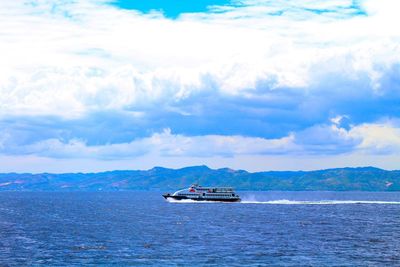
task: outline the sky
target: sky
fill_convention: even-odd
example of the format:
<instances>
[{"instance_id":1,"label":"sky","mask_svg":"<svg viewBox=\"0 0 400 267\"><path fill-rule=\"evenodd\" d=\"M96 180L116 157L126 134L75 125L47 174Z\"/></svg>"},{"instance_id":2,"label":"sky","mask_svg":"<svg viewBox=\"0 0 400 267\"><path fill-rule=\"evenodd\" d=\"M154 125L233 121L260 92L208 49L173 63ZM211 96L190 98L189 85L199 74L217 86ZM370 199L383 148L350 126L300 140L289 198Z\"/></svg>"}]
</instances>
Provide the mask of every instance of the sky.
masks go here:
<instances>
[{"instance_id":1,"label":"sky","mask_svg":"<svg viewBox=\"0 0 400 267\"><path fill-rule=\"evenodd\" d=\"M235 1L215 0L151 0L147 1L123 0L15 0L0 2L0 172L93 172L118 169L149 169L155 166L177 168L194 165L207 165L213 168L226 167L251 171L274 170L310 170L341 167L374 166L386 169L400 169L400 31L399 0L239 0Z\"/></svg>"}]
</instances>

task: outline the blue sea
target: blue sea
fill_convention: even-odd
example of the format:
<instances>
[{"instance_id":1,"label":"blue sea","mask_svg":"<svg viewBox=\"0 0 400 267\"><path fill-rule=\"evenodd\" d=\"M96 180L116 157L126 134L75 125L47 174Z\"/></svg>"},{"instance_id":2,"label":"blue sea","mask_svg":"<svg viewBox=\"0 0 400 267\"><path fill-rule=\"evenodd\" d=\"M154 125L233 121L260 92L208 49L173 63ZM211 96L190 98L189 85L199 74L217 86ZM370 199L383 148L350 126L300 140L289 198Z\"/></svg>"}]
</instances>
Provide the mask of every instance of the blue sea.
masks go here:
<instances>
[{"instance_id":1,"label":"blue sea","mask_svg":"<svg viewBox=\"0 0 400 267\"><path fill-rule=\"evenodd\" d=\"M0 192L0 266L400 266L400 193L342 192L239 192L243 199L243 203L168 203L161 196L161 192Z\"/></svg>"}]
</instances>

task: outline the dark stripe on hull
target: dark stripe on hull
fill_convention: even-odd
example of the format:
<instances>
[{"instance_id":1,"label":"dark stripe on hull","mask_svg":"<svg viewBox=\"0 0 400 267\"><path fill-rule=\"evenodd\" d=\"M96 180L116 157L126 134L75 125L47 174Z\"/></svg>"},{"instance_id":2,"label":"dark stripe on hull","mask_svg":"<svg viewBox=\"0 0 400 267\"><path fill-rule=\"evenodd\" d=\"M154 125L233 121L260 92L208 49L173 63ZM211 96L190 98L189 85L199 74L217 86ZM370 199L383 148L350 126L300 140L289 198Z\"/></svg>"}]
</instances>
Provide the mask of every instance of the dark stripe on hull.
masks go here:
<instances>
[{"instance_id":1,"label":"dark stripe on hull","mask_svg":"<svg viewBox=\"0 0 400 267\"><path fill-rule=\"evenodd\" d=\"M224 199L220 198L201 198L203 197L197 198L189 198L185 196L176 196L168 195L164 195L162 196L166 199L171 198L169 199L180 200L185 200L202 201L210 201L227 202L239 202L242 200L239 198L228 198Z\"/></svg>"}]
</instances>

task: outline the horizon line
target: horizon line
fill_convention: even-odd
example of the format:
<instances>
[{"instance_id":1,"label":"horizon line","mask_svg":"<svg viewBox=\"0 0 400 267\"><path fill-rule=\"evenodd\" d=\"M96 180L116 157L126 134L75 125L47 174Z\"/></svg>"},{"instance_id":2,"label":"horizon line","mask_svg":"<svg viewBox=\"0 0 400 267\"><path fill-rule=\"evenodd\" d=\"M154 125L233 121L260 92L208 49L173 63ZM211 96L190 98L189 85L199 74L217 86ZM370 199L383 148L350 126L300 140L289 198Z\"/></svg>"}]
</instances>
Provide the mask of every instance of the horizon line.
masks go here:
<instances>
[{"instance_id":1,"label":"horizon line","mask_svg":"<svg viewBox=\"0 0 400 267\"><path fill-rule=\"evenodd\" d=\"M192 166L187 166L179 168L172 168L159 166L155 166L151 168L147 169L118 169L93 172L34 172L0 172L0 174L30 174L34 175L45 174L54 174L58 175L65 174L95 174L111 172L137 171L150 171L157 168L164 169L175 170L180 170L188 168L195 168L204 167L210 170L216 170L214 171L226 169L231 170L237 172L242 171L253 174L255 173L274 172L313 172L333 170L342 169L367 169L367 168L385 171L389 172L396 171L400 171L400 169L394 169L390 170L377 167L373 166L342 167L330 168L321 169L303 170L272 170L254 171L254 172L243 169L235 169L227 167L217 168L211 168L206 165L190 165Z\"/></svg>"}]
</instances>

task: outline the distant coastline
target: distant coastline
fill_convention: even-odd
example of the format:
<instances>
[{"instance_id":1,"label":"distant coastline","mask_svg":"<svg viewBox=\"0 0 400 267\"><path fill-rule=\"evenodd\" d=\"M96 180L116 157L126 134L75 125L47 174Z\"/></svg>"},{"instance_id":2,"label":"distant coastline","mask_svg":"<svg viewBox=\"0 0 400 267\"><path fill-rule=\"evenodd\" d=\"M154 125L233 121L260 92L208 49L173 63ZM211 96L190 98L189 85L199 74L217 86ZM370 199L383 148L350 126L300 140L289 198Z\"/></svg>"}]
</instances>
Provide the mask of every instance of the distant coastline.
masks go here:
<instances>
[{"instance_id":1,"label":"distant coastline","mask_svg":"<svg viewBox=\"0 0 400 267\"><path fill-rule=\"evenodd\" d=\"M111 171L95 173L68 173L60 174L42 173L38 174L24 173L0 173L0 191L118 191L141 190L170 190L185 187L194 182L209 186L222 185L232 186L239 190L245 190L262 191L266 190L289 191L400 191L400 170L389 171L373 167L341 168L311 171L282 171L248 172L244 170L234 170L226 168L220 169L211 169L206 166L193 166L179 169L174 169L155 167L149 170L137 170Z\"/></svg>"}]
</instances>

